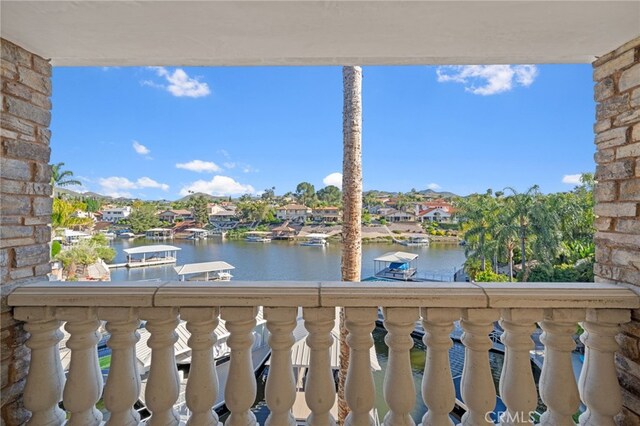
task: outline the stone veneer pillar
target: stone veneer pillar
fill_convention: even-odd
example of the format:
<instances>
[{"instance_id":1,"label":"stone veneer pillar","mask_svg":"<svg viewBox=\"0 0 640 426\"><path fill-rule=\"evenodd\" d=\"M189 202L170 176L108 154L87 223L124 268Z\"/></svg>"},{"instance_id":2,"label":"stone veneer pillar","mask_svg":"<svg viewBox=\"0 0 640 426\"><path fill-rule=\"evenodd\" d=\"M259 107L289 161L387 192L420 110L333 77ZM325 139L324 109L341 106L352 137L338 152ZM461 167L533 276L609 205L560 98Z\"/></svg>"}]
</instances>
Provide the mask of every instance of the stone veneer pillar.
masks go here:
<instances>
[{"instance_id":1,"label":"stone veneer pillar","mask_svg":"<svg viewBox=\"0 0 640 426\"><path fill-rule=\"evenodd\" d=\"M0 284L1 340L0 344L1 368L1 423L8 426L22 424L30 415L21 402L30 355L24 344L26 335L23 324L13 319L12 311L6 304L7 295L17 286L33 280L45 278L49 270L51 229L50 225L52 204L49 165L50 153L49 149L51 108L51 66L48 61L4 39L0 39L1 48L0 65L1 74L0 113Z\"/></svg>"},{"instance_id":2,"label":"stone veneer pillar","mask_svg":"<svg viewBox=\"0 0 640 426\"><path fill-rule=\"evenodd\" d=\"M617 49L596 60L593 64L593 73L595 85L594 93L597 104L595 131L595 141L597 149L595 156L596 168L595 210L596 216L596 263L595 268L596 282L610 282L628 286L640 292L640 38L636 38ZM632 322L622 327L623 331L617 339L622 348L616 356L619 378L622 388L625 409L617 418L619 425L640 425L640 310L632 313Z\"/></svg>"}]
</instances>

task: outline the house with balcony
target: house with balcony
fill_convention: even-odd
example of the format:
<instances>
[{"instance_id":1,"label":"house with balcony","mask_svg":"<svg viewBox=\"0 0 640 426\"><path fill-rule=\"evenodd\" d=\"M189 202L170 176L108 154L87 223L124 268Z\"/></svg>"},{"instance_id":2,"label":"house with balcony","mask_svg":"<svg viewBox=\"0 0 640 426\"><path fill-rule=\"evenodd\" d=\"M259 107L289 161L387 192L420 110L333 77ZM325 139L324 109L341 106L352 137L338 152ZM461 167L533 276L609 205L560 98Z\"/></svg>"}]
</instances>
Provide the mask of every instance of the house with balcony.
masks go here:
<instances>
[{"instance_id":1,"label":"house with balcony","mask_svg":"<svg viewBox=\"0 0 640 426\"><path fill-rule=\"evenodd\" d=\"M112 223L116 223L121 220L127 218L131 213L133 209L129 206L125 206L123 207L119 207L107 208L102 211L102 220L107 221Z\"/></svg>"},{"instance_id":2,"label":"house with balcony","mask_svg":"<svg viewBox=\"0 0 640 426\"><path fill-rule=\"evenodd\" d=\"M171 210L166 210L158 214L158 218L161 220L172 224L177 222L190 221L194 220L192 211L184 209L173 209Z\"/></svg>"},{"instance_id":3,"label":"house with balcony","mask_svg":"<svg viewBox=\"0 0 640 426\"><path fill-rule=\"evenodd\" d=\"M332 206L322 207L312 209L312 215L313 221L317 222L326 223L332 223L341 222L342 218L341 212L339 207Z\"/></svg>"},{"instance_id":4,"label":"house with balcony","mask_svg":"<svg viewBox=\"0 0 640 426\"><path fill-rule=\"evenodd\" d=\"M311 218L312 209L304 205L298 204L289 204L276 208L276 217L281 220L288 220L292 222L305 222L306 220Z\"/></svg>"},{"instance_id":5,"label":"house with balcony","mask_svg":"<svg viewBox=\"0 0 640 426\"><path fill-rule=\"evenodd\" d=\"M346 426L374 424L370 413L377 397L382 397L389 410L385 425L404 424L419 397L428 409L422 424L448 425L457 400L465 402L464 424L490 424L485 415L495 407L496 392L488 359L494 322L499 321L505 357L498 391L505 407L502 424L529 424L527 416L542 401L541 425L573 425L575 412L584 405L579 424L585 426L640 424L640 333L637 255L640 251L640 6L637 1L415 2L253 2L227 1L169 2L11 1L2 1L1 49L3 153L1 163L0 279L2 319L2 423L8 425L101 425L105 409L112 425L137 425L141 421L137 408L142 388L135 351L141 324L150 335L147 348L152 355L144 394L153 424L178 425L181 420L175 407L180 398L186 406L190 424L219 424L212 405L222 393L231 412L227 425L256 425L250 408L255 400L256 378L248 364L259 308L271 334L272 357L265 395L272 425L290 425L293 403L307 407L314 425L335 424L331 411L337 397L332 372L331 334L338 307L344 314L350 358L345 384ZM593 64L596 191L595 196L596 283L415 283L408 287L386 282L280 282L262 283L130 282L111 287L104 283L47 282L50 258L48 227L51 210L50 164L51 66L117 66L362 65L508 64L589 63ZM292 360L293 334L300 307L308 333L309 373L305 378L306 396L298 401ZM381 315L388 333L389 361L384 372L384 395L376 396L370 357L371 333ZM230 379L220 389L212 356L216 328L222 320L229 331ZM427 331L424 385L416 390L408 351L416 321ZM193 360L183 396L175 356L176 328L185 321ZM452 377L449 366L450 333L456 323L464 330L465 364L461 377ZM532 333L538 324L543 329L544 361L537 389L531 370ZM98 358L98 329L104 326L110 335L111 365L105 381ZM584 348L584 367L575 381L571 356L578 323ZM69 337L70 367L65 375L59 354L63 326Z\"/></svg>"},{"instance_id":6,"label":"house with balcony","mask_svg":"<svg viewBox=\"0 0 640 426\"><path fill-rule=\"evenodd\" d=\"M421 222L427 221L441 223L456 223L457 221L455 214L455 209L451 203L443 200L434 200L415 204L415 212L417 220Z\"/></svg>"}]
</instances>

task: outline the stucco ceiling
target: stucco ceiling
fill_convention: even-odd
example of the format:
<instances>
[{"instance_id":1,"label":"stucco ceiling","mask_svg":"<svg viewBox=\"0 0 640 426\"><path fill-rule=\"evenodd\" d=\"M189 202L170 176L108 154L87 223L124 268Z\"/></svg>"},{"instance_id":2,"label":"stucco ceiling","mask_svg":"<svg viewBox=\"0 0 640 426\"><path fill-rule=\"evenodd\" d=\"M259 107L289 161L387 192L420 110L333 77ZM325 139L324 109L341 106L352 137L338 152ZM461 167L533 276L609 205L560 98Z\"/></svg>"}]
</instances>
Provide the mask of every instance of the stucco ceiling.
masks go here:
<instances>
[{"instance_id":1,"label":"stucco ceiling","mask_svg":"<svg viewBox=\"0 0 640 426\"><path fill-rule=\"evenodd\" d=\"M3 0L1 4L1 36L63 66L92 65L181 65L416 64L558 63L588 62L640 35L640 1L355 1L89 1L27 1Z\"/></svg>"}]
</instances>

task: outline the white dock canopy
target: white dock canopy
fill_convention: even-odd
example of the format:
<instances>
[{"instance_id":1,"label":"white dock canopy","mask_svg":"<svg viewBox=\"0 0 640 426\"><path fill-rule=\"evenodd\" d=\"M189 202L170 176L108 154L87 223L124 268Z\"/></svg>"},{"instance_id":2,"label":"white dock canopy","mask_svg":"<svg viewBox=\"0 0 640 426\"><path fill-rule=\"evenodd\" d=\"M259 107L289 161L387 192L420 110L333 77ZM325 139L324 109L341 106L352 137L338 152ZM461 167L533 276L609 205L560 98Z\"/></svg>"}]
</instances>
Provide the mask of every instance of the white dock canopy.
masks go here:
<instances>
[{"instance_id":1,"label":"white dock canopy","mask_svg":"<svg viewBox=\"0 0 640 426\"><path fill-rule=\"evenodd\" d=\"M175 266L174 269L178 275L184 275L220 271L226 271L231 270L236 268L229 263L222 261L214 261L212 262L192 263L179 266Z\"/></svg>"},{"instance_id":2,"label":"white dock canopy","mask_svg":"<svg viewBox=\"0 0 640 426\"><path fill-rule=\"evenodd\" d=\"M399 263L403 263L410 262L418 258L418 254L403 252L397 251L399 252L389 252L379 257L374 259L374 261L381 262Z\"/></svg>"},{"instance_id":3,"label":"white dock canopy","mask_svg":"<svg viewBox=\"0 0 640 426\"><path fill-rule=\"evenodd\" d=\"M128 255L137 254L151 253L166 252L177 251L181 250L181 248L169 245L149 245L145 246L140 246L126 249L122 250Z\"/></svg>"},{"instance_id":4,"label":"white dock canopy","mask_svg":"<svg viewBox=\"0 0 640 426\"><path fill-rule=\"evenodd\" d=\"M310 233L306 235L304 235L304 238L315 239L324 239L329 237L329 235L328 234L320 233Z\"/></svg>"}]
</instances>

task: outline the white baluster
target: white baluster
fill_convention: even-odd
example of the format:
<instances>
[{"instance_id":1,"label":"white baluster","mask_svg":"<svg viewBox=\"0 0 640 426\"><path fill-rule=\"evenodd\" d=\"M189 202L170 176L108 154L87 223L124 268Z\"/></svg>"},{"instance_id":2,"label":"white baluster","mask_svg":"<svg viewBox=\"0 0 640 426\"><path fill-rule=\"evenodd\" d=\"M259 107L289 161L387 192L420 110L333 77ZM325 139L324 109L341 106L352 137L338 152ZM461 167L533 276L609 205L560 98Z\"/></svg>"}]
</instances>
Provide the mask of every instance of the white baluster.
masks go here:
<instances>
[{"instance_id":1,"label":"white baluster","mask_svg":"<svg viewBox=\"0 0 640 426\"><path fill-rule=\"evenodd\" d=\"M103 381L98 359L97 344L102 336L97 331L100 325L95 310L91 308L63 308L58 310L57 317L68 321L65 326L66 331L71 334L66 346L71 350L71 357L68 376L63 395L64 407L71 415L67 425L74 426L87 426L101 424L102 414L95 406L102 394L103 388Z\"/></svg>"},{"instance_id":2,"label":"white baluster","mask_svg":"<svg viewBox=\"0 0 640 426\"><path fill-rule=\"evenodd\" d=\"M461 383L461 390L462 398L467 409L461 420L461 426L473 426L494 423L486 415L494 410L496 403L495 388L489 362L489 351L492 347L492 342L488 335L494 328L494 322L499 319L499 311L495 309L464 309L460 325L464 331L461 339L465 347L465 357Z\"/></svg>"},{"instance_id":3,"label":"white baluster","mask_svg":"<svg viewBox=\"0 0 640 426\"><path fill-rule=\"evenodd\" d=\"M449 416L455 405L455 391L451 374L449 356L449 350L453 344L450 335L453 328L453 322L459 319L461 314L459 309L441 308L421 308L422 323L425 331L423 342L427 346L425 368L422 383L422 397L428 409L422 420L421 426L441 426L454 425Z\"/></svg>"},{"instance_id":4,"label":"white baluster","mask_svg":"<svg viewBox=\"0 0 640 426\"><path fill-rule=\"evenodd\" d=\"M191 334L188 343L192 350L191 365L186 390L186 404L192 413L187 423L188 426L217 426L221 424L213 408L218 395L218 382L213 353L213 347L217 340L214 331L219 324L218 316L219 308L181 308L180 313L181 319L187 320L187 328Z\"/></svg>"},{"instance_id":5,"label":"white baluster","mask_svg":"<svg viewBox=\"0 0 640 426\"><path fill-rule=\"evenodd\" d=\"M231 414L225 424L227 426L256 426L255 416L250 409L255 400L256 394L256 382L253 369L251 350L254 340L253 331L256 325L257 307L224 307L222 311L222 317L226 322L226 327L230 333L227 343L231 351L228 378L225 389L225 403Z\"/></svg>"},{"instance_id":6,"label":"white baluster","mask_svg":"<svg viewBox=\"0 0 640 426\"><path fill-rule=\"evenodd\" d=\"M330 411L334 404L336 395L334 379L331 368L331 358L330 349L334 341L331 331L334 327L336 312L334 308L304 308L303 313L306 328L309 332L306 342L310 349L310 363L306 381L305 400L311 412L307 419L307 426L335 426L336 422Z\"/></svg>"},{"instance_id":7,"label":"white baluster","mask_svg":"<svg viewBox=\"0 0 640 426\"><path fill-rule=\"evenodd\" d=\"M578 411L580 399L572 365L571 353L575 348L573 337L577 329L577 322L583 320L585 315L584 310L574 309L550 309L545 311L545 320L539 323L543 330L541 341L545 346L545 356L539 386L541 398L547 407L547 411L542 414L539 425L544 426L575 426L572 416Z\"/></svg>"},{"instance_id":8,"label":"white baluster","mask_svg":"<svg viewBox=\"0 0 640 426\"><path fill-rule=\"evenodd\" d=\"M296 422L291 412L296 395L295 382L291 360L291 348L295 340L292 332L296 326L297 308L292 307L274 308L264 307L264 316L267 321L267 327L270 333L269 342L272 351L269 372L266 385L266 402L271 412L266 421L265 426L295 426Z\"/></svg>"},{"instance_id":9,"label":"white baluster","mask_svg":"<svg viewBox=\"0 0 640 426\"><path fill-rule=\"evenodd\" d=\"M152 414L147 423L152 426L175 426L179 424L179 415L173 407L179 395L180 387L180 381L176 365L174 346L178 338L175 329L179 322L177 308L141 308L141 317L147 319L146 328L151 333L147 344L152 349L151 358L151 364L145 397L146 403Z\"/></svg>"},{"instance_id":10,"label":"white baluster","mask_svg":"<svg viewBox=\"0 0 640 426\"><path fill-rule=\"evenodd\" d=\"M60 330L61 322L56 319L53 308L39 307L17 307L14 312L14 318L26 322L24 329L31 334L25 345L31 349L31 356L28 374L24 391L24 406L33 414L27 424L37 426L62 425L65 419L65 412L58 407L65 381L60 361L58 344L64 336Z\"/></svg>"},{"instance_id":11,"label":"white baluster","mask_svg":"<svg viewBox=\"0 0 640 426\"><path fill-rule=\"evenodd\" d=\"M622 399L616 371L614 355L618 347L615 337L620 331L619 325L630 321L630 314L628 310L605 309L587 309L586 320L582 325L585 331L581 338L586 347L585 360L579 380L579 386L580 396L588 409L580 416L579 422L580 426L613 426L615 423L613 419L622 409Z\"/></svg>"},{"instance_id":12,"label":"white baluster","mask_svg":"<svg viewBox=\"0 0 640 426\"><path fill-rule=\"evenodd\" d=\"M375 322L377 318L377 308L350 308L345 308L345 326L349 333L347 340L350 350L350 361L345 386L345 399L351 411L345 419L345 426L374 426L374 421L370 413L374 406L375 400L375 390L370 361L370 349L374 343L371 333L375 327Z\"/></svg>"},{"instance_id":13,"label":"white baluster","mask_svg":"<svg viewBox=\"0 0 640 426\"><path fill-rule=\"evenodd\" d=\"M137 318L137 310L130 308L102 308L98 310L99 318L107 321L106 329L110 334L107 344L111 351L111 359L103 399L106 407L110 412L110 416L107 422L107 426L134 426L139 424L140 420L139 414L133 407L139 397L141 384L137 364L135 346L140 337L137 330L140 323Z\"/></svg>"},{"instance_id":14,"label":"white baluster","mask_svg":"<svg viewBox=\"0 0 640 426\"><path fill-rule=\"evenodd\" d=\"M543 311L539 309L521 309L503 309L500 324L505 331L500 338L505 347L505 357L500 379L500 395L507 408L507 413L504 414L500 424L507 425L531 425L530 415L537 407L537 393L531 367L530 351L534 346L531 334L535 329L535 322L543 318Z\"/></svg>"},{"instance_id":15,"label":"white baluster","mask_svg":"<svg viewBox=\"0 0 640 426\"><path fill-rule=\"evenodd\" d=\"M385 400L389 406L389 410L384 419L384 424L390 426L411 426L416 425L410 414L415 404L416 395L410 357L410 351L414 343L411 334L419 317L419 310L415 308L384 308L384 325L388 332L385 338L385 342L389 349L388 365L385 374L383 391Z\"/></svg>"}]
</instances>

